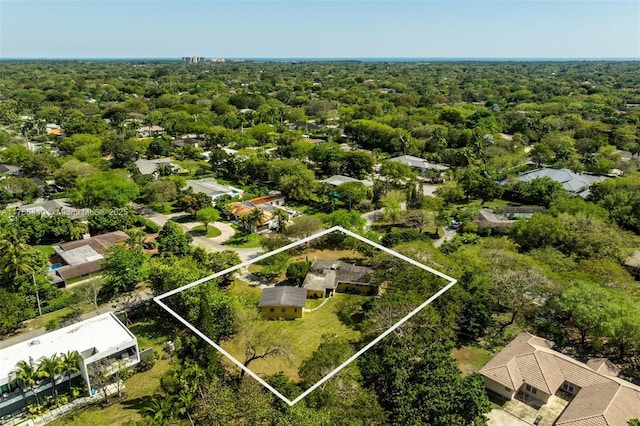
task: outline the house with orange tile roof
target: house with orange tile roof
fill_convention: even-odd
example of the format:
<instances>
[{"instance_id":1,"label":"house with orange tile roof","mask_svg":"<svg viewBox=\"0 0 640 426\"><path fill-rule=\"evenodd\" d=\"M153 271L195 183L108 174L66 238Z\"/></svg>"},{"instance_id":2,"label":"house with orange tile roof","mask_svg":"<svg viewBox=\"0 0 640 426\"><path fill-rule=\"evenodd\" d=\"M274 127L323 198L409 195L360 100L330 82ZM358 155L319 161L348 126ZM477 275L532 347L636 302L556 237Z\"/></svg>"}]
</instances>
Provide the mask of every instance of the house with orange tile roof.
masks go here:
<instances>
[{"instance_id":1,"label":"house with orange tile roof","mask_svg":"<svg viewBox=\"0 0 640 426\"><path fill-rule=\"evenodd\" d=\"M555 344L551 341L523 332L512 341L480 370L488 390L510 400L520 394L525 401L534 401L538 404L545 404L552 395L560 395L570 401L553 424L560 426L626 425L628 420L640 417L640 387L618 377L619 369L607 359L593 359L583 363L552 349Z\"/></svg>"},{"instance_id":2,"label":"house with orange tile roof","mask_svg":"<svg viewBox=\"0 0 640 426\"><path fill-rule=\"evenodd\" d=\"M231 209L230 213L234 216L236 221L243 226L248 227L249 232L258 232L270 229L277 229L279 219L275 213L277 209L284 206L285 202L285 196L278 192L274 192L268 195L263 196L240 202L234 202L230 204ZM253 223L246 223L243 218L248 217L255 208L262 212L262 219Z\"/></svg>"}]
</instances>

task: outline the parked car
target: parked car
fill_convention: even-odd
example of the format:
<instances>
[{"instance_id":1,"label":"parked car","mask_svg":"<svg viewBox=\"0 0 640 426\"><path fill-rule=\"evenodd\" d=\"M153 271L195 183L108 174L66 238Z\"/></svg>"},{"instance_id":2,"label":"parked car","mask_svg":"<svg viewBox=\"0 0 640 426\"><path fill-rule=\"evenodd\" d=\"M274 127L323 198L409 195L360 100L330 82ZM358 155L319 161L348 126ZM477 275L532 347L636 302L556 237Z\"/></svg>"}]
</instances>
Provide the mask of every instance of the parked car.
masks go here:
<instances>
[{"instance_id":1,"label":"parked car","mask_svg":"<svg viewBox=\"0 0 640 426\"><path fill-rule=\"evenodd\" d=\"M156 248L156 244L152 242L148 241L150 242L144 242L143 244L143 248L147 250L152 250Z\"/></svg>"}]
</instances>

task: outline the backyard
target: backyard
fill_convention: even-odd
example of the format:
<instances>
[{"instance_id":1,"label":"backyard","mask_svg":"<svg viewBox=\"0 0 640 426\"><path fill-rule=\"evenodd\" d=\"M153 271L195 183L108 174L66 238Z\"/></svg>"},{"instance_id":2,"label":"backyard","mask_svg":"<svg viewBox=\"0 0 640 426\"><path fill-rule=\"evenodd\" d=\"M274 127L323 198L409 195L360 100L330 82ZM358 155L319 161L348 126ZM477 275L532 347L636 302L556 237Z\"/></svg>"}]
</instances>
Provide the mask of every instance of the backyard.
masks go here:
<instances>
[{"instance_id":1,"label":"backyard","mask_svg":"<svg viewBox=\"0 0 640 426\"><path fill-rule=\"evenodd\" d=\"M236 334L232 339L222 342L221 346L239 361L243 362L245 358L245 338L247 329L255 331L254 336L265 335L282 345L286 348L287 355L280 355L256 360L251 363L249 367L252 371L261 376L269 375L282 371L288 377L294 380L299 380L298 369L302 361L310 356L319 346L324 334L334 334L355 341L360 338L360 333L357 329L361 316L362 305L369 297L343 294L336 294L321 307L313 312L304 312L303 318L295 320L266 320L260 317L253 317L252 321L241 325L246 332ZM252 288L242 281L236 280L229 290L245 295L247 300L258 300L262 291L258 288ZM323 300L307 303L307 308L318 307ZM238 309L255 310L255 307L243 306ZM350 316L346 319L340 312L349 312Z\"/></svg>"},{"instance_id":2,"label":"backyard","mask_svg":"<svg viewBox=\"0 0 640 426\"><path fill-rule=\"evenodd\" d=\"M50 424L55 426L74 425L86 426L107 425L120 425L127 421L136 421L141 420L142 416L139 411L153 394L161 392L160 379L170 368L169 360L162 358L164 345L167 339L161 326L153 319L145 319L141 318L136 320L128 327L137 337L140 350L152 347L160 357L150 370L134 374L124 382L126 397L105 407L99 404L93 405L79 410ZM146 318L155 318L152 314Z\"/></svg>"}]
</instances>

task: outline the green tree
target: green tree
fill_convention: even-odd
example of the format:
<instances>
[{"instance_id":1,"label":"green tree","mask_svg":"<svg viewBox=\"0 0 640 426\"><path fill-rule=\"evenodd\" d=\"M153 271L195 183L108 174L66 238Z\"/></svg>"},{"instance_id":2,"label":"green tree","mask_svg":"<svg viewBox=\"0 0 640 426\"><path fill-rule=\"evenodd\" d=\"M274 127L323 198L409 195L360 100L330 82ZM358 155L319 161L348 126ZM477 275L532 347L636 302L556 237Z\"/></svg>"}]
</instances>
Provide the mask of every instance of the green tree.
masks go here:
<instances>
[{"instance_id":1,"label":"green tree","mask_svg":"<svg viewBox=\"0 0 640 426\"><path fill-rule=\"evenodd\" d=\"M464 377L446 348L436 343L427 344L416 355L409 350L389 345L383 345L366 353L360 361L364 383L375 390L382 406L388 412L390 424L428 424L436 426L458 424L487 424L483 413L489 412L490 406L484 387L484 380L476 373Z\"/></svg>"},{"instance_id":2,"label":"green tree","mask_svg":"<svg viewBox=\"0 0 640 426\"><path fill-rule=\"evenodd\" d=\"M529 219L522 219L517 221L510 230L510 237L524 250L528 251L536 248L551 247L555 247L561 244L567 236L567 231L558 219L548 215L542 214L535 214Z\"/></svg>"},{"instance_id":3,"label":"green tree","mask_svg":"<svg viewBox=\"0 0 640 426\"><path fill-rule=\"evenodd\" d=\"M23 360L18 362L15 370L17 383L21 387L23 398L26 398L26 389L31 390L35 398L37 407L40 407L40 403L37 391L41 377L37 370L37 366L31 356L27 362Z\"/></svg>"},{"instance_id":4,"label":"green tree","mask_svg":"<svg viewBox=\"0 0 640 426\"><path fill-rule=\"evenodd\" d=\"M364 179L372 173L374 164L374 158L372 154L366 151L351 151L344 154L342 160L342 170L343 174L359 179Z\"/></svg>"},{"instance_id":5,"label":"green tree","mask_svg":"<svg viewBox=\"0 0 640 426\"><path fill-rule=\"evenodd\" d=\"M75 373L79 373L79 366L82 359L78 351L69 351L61 354L62 372L67 376L67 380L69 388L70 389L71 376Z\"/></svg>"},{"instance_id":6,"label":"green tree","mask_svg":"<svg viewBox=\"0 0 640 426\"><path fill-rule=\"evenodd\" d=\"M196 219L200 222L205 226L205 232L208 232L208 224L212 222L216 222L219 218L219 211L212 207L208 207L197 211L196 215Z\"/></svg>"},{"instance_id":7,"label":"green tree","mask_svg":"<svg viewBox=\"0 0 640 426\"><path fill-rule=\"evenodd\" d=\"M288 227L285 232L286 235L291 236L295 238L305 238L315 233L320 231L323 227L323 222L318 218L314 216L304 215L294 219L293 224Z\"/></svg>"},{"instance_id":8,"label":"green tree","mask_svg":"<svg viewBox=\"0 0 640 426\"><path fill-rule=\"evenodd\" d=\"M346 229L354 231L363 231L366 225L366 221L359 212L355 211L351 211L343 209L339 209L332 212L326 217L326 221L331 227L336 226L340 226Z\"/></svg>"},{"instance_id":9,"label":"green tree","mask_svg":"<svg viewBox=\"0 0 640 426\"><path fill-rule=\"evenodd\" d=\"M93 207L102 206L111 208L116 207L123 207L127 205L138 196L139 192L138 186L127 178L123 173L115 171L107 171L105 172L100 172L82 179L78 179L75 191L70 194L70 200L76 205L80 207Z\"/></svg>"},{"instance_id":10,"label":"green tree","mask_svg":"<svg viewBox=\"0 0 640 426\"><path fill-rule=\"evenodd\" d=\"M164 255L173 255L179 257L185 257L190 251L190 247L189 245L193 239L189 234L185 233L184 229L178 223L171 221L167 221L160 231L156 240L160 252Z\"/></svg>"},{"instance_id":11,"label":"green tree","mask_svg":"<svg viewBox=\"0 0 640 426\"><path fill-rule=\"evenodd\" d=\"M0 287L0 335L4 335L16 329L21 322L32 317L34 313L32 308L22 295L6 291L6 290Z\"/></svg>"},{"instance_id":12,"label":"green tree","mask_svg":"<svg viewBox=\"0 0 640 426\"><path fill-rule=\"evenodd\" d=\"M40 359L40 363L37 370L38 375L43 378L49 379L51 383L52 387L52 397L55 399L57 396L56 380L57 380L63 371L63 366L62 361L58 355L55 354L49 357L44 357Z\"/></svg>"},{"instance_id":13,"label":"green tree","mask_svg":"<svg viewBox=\"0 0 640 426\"><path fill-rule=\"evenodd\" d=\"M571 317L572 323L580 333L581 344L585 344L587 337L595 337L599 334L599 329L606 320L609 314L608 309L610 295L605 289L593 284L579 281L573 283L564 290L558 299L557 304L560 309Z\"/></svg>"},{"instance_id":14,"label":"green tree","mask_svg":"<svg viewBox=\"0 0 640 426\"><path fill-rule=\"evenodd\" d=\"M4 282L17 279L19 277L32 274L36 272L38 268L38 260L32 247L25 243L18 233L16 229L9 229L4 235L0 241L0 266Z\"/></svg>"},{"instance_id":15,"label":"green tree","mask_svg":"<svg viewBox=\"0 0 640 426\"><path fill-rule=\"evenodd\" d=\"M206 194L199 192L195 193L189 190L180 196L178 202L181 208L187 213L191 215L195 215L197 211L210 207L213 205L211 198Z\"/></svg>"},{"instance_id":16,"label":"green tree","mask_svg":"<svg viewBox=\"0 0 640 426\"><path fill-rule=\"evenodd\" d=\"M143 193L147 201L152 204L160 204L170 202L176 199L178 195L178 191L173 181L162 179L160 180L156 180L149 183L144 187Z\"/></svg>"},{"instance_id":17,"label":"green tree","mask_svg":"<svg viewBox=\"0 0 640 426\"><path fill-rule=\"evenodd\" d=\"M148 273L145 263L145 258L141 245L137 244L132 246L117 245L112 247L107 250L107 255L102 263L102 270L105 277L103 285L103 288L112 295L131 291L142 281L147 277Z\"/></svg>"},{"instance_id":18,"label":"green tree","mask_svg":"<svg viewBox=\"0 0 640 426\"><path fill-rule=\"evenodd\" d=\"M336 192L338 193L341 200L347 205L349 210L351 210L353 206L359 204L369 196L369 192L362 182L346 182L341 184L336 188Z\"/></svg>"},{"instance_id":19,"label":"green tree","mask_svg":"<svg viewBox=\"0 0 640 426\"><path fill-rule=\"evenodd\" d=\"M288 265L286 272L286 277L288 281L294 285L301 285L310 269L310 263L306 261L301 261L299 262L293 262Z\"/></svg>"}]
</instances>

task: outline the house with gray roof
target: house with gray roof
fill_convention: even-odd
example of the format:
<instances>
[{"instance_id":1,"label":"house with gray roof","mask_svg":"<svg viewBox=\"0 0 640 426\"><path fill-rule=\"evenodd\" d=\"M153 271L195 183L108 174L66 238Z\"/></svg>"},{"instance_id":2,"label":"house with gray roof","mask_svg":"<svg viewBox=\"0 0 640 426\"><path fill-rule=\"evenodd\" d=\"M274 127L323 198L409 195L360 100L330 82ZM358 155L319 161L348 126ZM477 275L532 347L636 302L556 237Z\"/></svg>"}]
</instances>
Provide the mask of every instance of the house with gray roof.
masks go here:
<instances>
[{"instance_id":1,"label":"house with gray roof","mask_svg":"<svg viewBox=\"0 0 640 426\"><path fill-rule=\"evenodd\" d=\"M14 176L19 174L21 170L22 169L18 166L5 164L4 163L0 163L0 176Z\"/></svg>"},{"instance_id":2,"label":"house with gray roof","mask_svg":"<svg viewBox=\"0 0 640 426\"><path fill-rule=\"evenodd\" d=\"M158 168L162 166L167 166L171 168L174 173L180 171L180 167L171 162L171 160L169 157L167 157L149 160L140 158L134 162L136 166L142 175L153 175L157 178L159 177Z\"/></svg>"},{"instance_id":3,"label":"house with gray roof","mask_svg":"<svg viewBox=\"0 0 640 426\"><path fill-rule=\"evenodd\" d=\"M449 167L445 165L439 164L431 163L424 159L417 157L409 155L402 155L388 160L391 161L401 163L406 165L415 170L422 173L428 170L444 171L449 169Z\"/></svg>"},{"instance_id":4,"label":"house with gray roof","mask_svg":"<svg viewBox=\"0 0 640 426\"><path fill-rule=\"evenodd\" d=\"M67 198L62 198L60 199L47 200L43 202L31 204L27 204L17 207L16 208L16 214L39 214L47 216L58 215L66 216L72 220L84 220L90 212L90 209L78 208L73 207Z\"/></svg>"},{"instance_id":5,"label":"house with gray roof","mask_svg":"<svg viewBox=\"0 0 640 426\"><path fill-rule=\"evenodd\" d=\"M192 180L187 180L186 185L194 191L192 192L199 192L204 193L211 197L212 201L215 201L219 197L226 194L232 196L240 195L244 192L240 189L220 184L213 178L204 178L206 179Z\"/></svg>"},{"instance_id":6,"label":"house with gray roof","mask_svg":"<svg viewBox=\"0 0 640 426\"><path fill-rule=\"evenodd\" d=\"M640 418L640 387L618 377L619 371L616 366L606 359L592 359L585 364L552 349L555 343L550 341L523 331L480 370L487 389L509 400L517 398L532 406L539 407L540 414L551 398L557 398L568 402L556 419L544 419L546 424L562 426L625 425L629 419Z\"/></svg>"},{"instance_id":7,"label":"house with gray roof","mask_svg":"<svg viewBox=\"0 0 640 426\"><path fill-rule=\"evenodd\" d=\"M338 175L334 175L324 180L319 180L320 183L326 183L336 187L344 183L351 182L358 182L362 183L366 187L373 187L373 182L370 180L361 180L353 178L348 176Z\"/></svg>"},{"instance_id":8,"label":"house with gray roof","mask_svg":"<svg viewBox=\"0 0 640 426\"><path fill-rule=\"evenodd\" d=\"M363 266L354 265L343 261L335 260L316 259L312 264L301 287L306 290L306 298L318 298L331 297L335 292L346 293L352 293L369 295L376 292L377 288L371 285L371 276L373 269Z\"/></svg>"},{"instance_id":9,"label":"house with gray roof","mask_svg":"<svg viewBox=\"0 0 640 426\"><path fill-rule=\"evenodd\" d=\"M258 306L262 315L266 318L273 319L291 319L302 318L304 308L306 301L306 290L297 287L285 286L264 288Z\"/></svg>"},{"instance_id":10,"label":"house with gray roof","mask_svg":"<svg viewBox=\"0 0 640 426\"><path fill-rule=\"evenodd\" d=\"M586 199L590 195L589 187L594 183L604 181L608 177L592 175L581 173L576 173L568 169L562 169L542 168L519 174L518 179L523 182L529 182L538 178L547 177L557 182L561 183L564 189L576 195Z\"/></svg>"}]
</instances>

